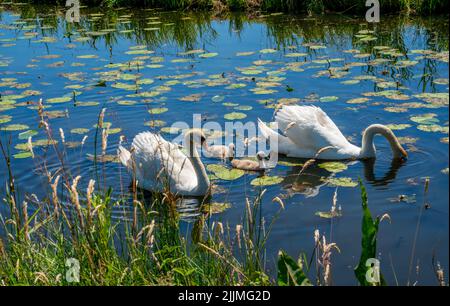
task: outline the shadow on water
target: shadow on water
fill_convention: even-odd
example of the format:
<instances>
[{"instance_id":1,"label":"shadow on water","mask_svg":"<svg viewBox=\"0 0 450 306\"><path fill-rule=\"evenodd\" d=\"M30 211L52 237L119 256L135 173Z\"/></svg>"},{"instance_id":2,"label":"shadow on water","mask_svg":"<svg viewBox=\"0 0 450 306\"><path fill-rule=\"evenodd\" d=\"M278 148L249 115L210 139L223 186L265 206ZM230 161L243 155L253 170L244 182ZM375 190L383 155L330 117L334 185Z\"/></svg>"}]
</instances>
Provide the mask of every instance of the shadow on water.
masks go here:
<instances>
[{"instance_id":1,"label":"shadow on water","mask_svg":"<svg viewBox=\"0 0 450 306\"><path fill-rule=\"evenodd\" d=\"M176 209L180 220L189 223L197 221L200 216L206 212L201 208L207 207L211 202L211 197L195 196L182 196L175 198L176 204ZM156 194L152 192L142 189L138 189L137 193L140 195L140 199L146 207L151 207L154 202L155 198L164 198L164 195L160 194ZM132 188L130 185L130 192L132 192Z\"/></svg>"},{"instance_id":2,"label":"shadow on water","mask_svg":"<svg viewBox=\"0 0 450 306\"><path fill-rule=\"evenodd\" d=\"M318 195L321 187L327 185L328 179L334 176L335 174L320 167L316 164L307 168L302 173L302 166L297 166L293 167L288 172L282 184L288 195L301 194L307 197L314 197ZM374 186L386 186L395 180L398 172L401 167L405 165L406 161L396 159L392 159L389 169L385 173L382 177L377 178L375 174L375 169L376 159L368 159L366 160L342 162L348 166L358 163L361 163L363 166L365 181Z\"/></svg>"}]
</instances>

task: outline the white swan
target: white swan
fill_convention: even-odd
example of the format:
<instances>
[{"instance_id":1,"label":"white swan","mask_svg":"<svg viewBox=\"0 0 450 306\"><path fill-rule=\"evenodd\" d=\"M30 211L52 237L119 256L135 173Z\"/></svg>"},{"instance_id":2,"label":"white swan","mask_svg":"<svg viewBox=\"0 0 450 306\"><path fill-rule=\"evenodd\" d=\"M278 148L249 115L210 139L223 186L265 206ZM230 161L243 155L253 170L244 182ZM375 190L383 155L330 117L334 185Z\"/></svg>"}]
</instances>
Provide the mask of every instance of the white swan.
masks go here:
<instances>
[{"instance_id":1,"label":"white swan","mask_svg":"<svg viewBox=\"0 0 450 306\"><path fill-rule=\"evenodd\" d=\"M203 196L209 193L210 182L203 164L197 151L196 144L200 144L206 137L201 133L196 131L190 131L185 136L185 143L187 147L188 154L187 155L182 152L178 145L168 142L159 135L148 132L140 133L134 137L130 152L121 146L119 146L118 151L119 158L122 164L126 166L129 172L136 177L137 183L140 188L153 191L162 192L165 184L169 183L170 191L178 195L191 196Z\"/></svg>"},{"instance_id":2,"label":"white swan","mask_svg":"<svg viewBox=\"0 0 450 306\"><path fill-rule=\"evenodd\" d=\"M231 142L228 146L220 145L209 145L207 144L206 140L202 142L203 152L204 156L210 158L218 158L222 160L226 160L227 158L232 159L235 155L235 145Z\"/></svg>"},{"instance_id":3,"label":"white swan","mask_svg":"<svg viewBox=\"0 0 450 306\"><path fill-rule=\"evenodd\" d=\"M376 150L373 141L375 135L381 134L389 141L394 158L406 158L407 154L392 131L386 126L378 124L371 125L364 131L362 139L362 148L356 146L350 143L343 135L331 119L319 107L311 106L285 105L275 114L275 120L284 135L281 135L270 128L258 118L258 125L264 138L274 141L278 141L278 153L284 154L290 157L307 158L314 158L317 152L322 148L331 146L333 148L322 153L316 158L321 159L330 159L334 160L375 158L376 154Z\"/></svg>"}]
</instances>

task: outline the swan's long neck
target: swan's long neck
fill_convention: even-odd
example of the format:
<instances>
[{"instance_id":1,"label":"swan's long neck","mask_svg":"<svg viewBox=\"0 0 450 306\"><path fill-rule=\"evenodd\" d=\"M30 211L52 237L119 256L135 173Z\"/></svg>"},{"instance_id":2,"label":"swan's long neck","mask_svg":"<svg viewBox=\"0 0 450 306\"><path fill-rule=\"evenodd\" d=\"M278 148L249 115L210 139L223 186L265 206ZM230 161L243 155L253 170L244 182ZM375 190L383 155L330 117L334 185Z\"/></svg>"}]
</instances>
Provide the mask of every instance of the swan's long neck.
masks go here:
<instances>
[{"instance_id":1,"label":"swan's long neck","mask_svg":"<svg viewBox=\"0 0 450 306\"><path fill-rule=\"evenodd\" d=\"M197 150L195 143L192 138L187 135L186 140L188 147L188 157L192 164L198 180L198 186L197 191L199 195L205 195L209 192L210 182L206 170L200 158L200 156Z\"/></svg>"},{"instance_id":2,"label":"swan's long neck","mask_svg":"<svg viewBox=\"0 0 450 306\"><path fill-rule=\"evenodd\" d=\"M364 131L362 141L362 146L360 154L360 158L375 158L376 154L376 151L374 143L374 136L379 134L385 137L388 141L390 145L394 158L400 158L408 156L406 152L402 147L400 143L392 131L387 127L383 125L379 124L375 124L370 126Z\"/></svg>"}]
</instances>

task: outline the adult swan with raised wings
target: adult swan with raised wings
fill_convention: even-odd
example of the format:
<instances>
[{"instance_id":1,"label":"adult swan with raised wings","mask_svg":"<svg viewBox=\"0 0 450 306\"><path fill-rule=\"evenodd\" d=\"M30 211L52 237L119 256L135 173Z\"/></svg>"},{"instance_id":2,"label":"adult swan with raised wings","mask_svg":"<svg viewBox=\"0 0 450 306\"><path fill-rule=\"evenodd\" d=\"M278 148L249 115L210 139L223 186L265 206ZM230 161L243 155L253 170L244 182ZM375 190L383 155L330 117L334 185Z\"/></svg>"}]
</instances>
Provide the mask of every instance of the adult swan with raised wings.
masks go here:
<instances>
[{"instance_id":1,"label":"adult swan with raised wings","mask_svg":"<svg viewBox=\"0 0 450 306\"><path fill-rule=\"evenodd\" d=\"M205 136L201 132L191 131L185 134L185 143L187 147L188 154L187 155L182 152L178 145L167 141L159 135L149 132L143 132L138 134L134 137L130 152L121 146L119 146L118 153L121 163L126 166L130 173L134 173L136 178L138 187L148 190L160 192L164 190L165 184L169 183L170 191L176 194L186 196L200 196L207 195L209 191L210 183L206 170L200 158L196 145L201 143L205 140Z\"/></svg>"},{"instance_id":2,"label":"adult swan with raised wings","mask_svg":"<svg viewBox=\"0 0 450 306\"><path fill-rule=\"evenodd\" d=\"M373 140L375 135L379 134L385 137L389 142L394 158L406 158L407 154L394 134L388 127L380 124L374 124L369 126L363 133L361 148L350 143L343 135L339 129L323 110L318 107L310 106L286 105L281 108L275 115L275 120L283 134L283 136L270 128L258 118L258 125L262 133L262 136L270 141L278 141L278 153L284 154L289 157L308 158L312 158L316 157L317 152L323 148L331 148L322 152L317 158L334 160L376 158L376 151Z\"/></svg>"}]
</instances>

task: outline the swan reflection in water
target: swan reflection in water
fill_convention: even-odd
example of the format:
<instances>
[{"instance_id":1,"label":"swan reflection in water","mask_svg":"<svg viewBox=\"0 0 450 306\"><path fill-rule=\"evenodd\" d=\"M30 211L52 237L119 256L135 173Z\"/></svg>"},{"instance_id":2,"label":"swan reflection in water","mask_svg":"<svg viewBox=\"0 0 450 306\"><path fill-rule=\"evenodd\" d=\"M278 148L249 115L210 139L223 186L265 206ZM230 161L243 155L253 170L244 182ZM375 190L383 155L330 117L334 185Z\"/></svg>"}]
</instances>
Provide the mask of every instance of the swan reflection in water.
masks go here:
<instances>
[{"instance_id":1,"label":"swan reflection in water","mask_svg":"<svg viewBox=\"0 0 450 306\"><path fill-rule=\"evenodd\" d=\"M335 174L317 166L321 162L317 161L302 172L302 166L292 166L286 174L281 186L286 192L288 197L298 194L304 195L306 197L314 197L318 195L321 187L327 184L327 179L332 178ZM362 163L363 167L364 175L366 182L374 186L386 186L394 181L400 168L404 165L404 161L397 159L393 159L388 169L382 177L376 177L374 170L376 159L367 159L369 160L349 161L339 161L344 163L348 166L358 163ZM211 204L211 197L196 196L184 196L176 199L176 207L180 220L187 222L194 222L198 221L200 215L207 213L207 209L202 211L201 207ZM152 193L145 190L141 190L145 203L151 206L152 200ZM303 160L295 159L295 162L299 164L307 160ZM292 162L292 159L287 159L287 161Z\"/></svg>"},{"instance_id":2,"label":"swan reflection in water","mask_svg":"<svg viewBox=\"0 0 450 306\"><path fill-rule=\"evenodd\" d=\"M301 194L307 197L314 197L318 195L321 187L327 184L327 179L332 178L335 174L328 171L318 166L319 162L317 162L302 171L302 166L295 166L291 168L284 180L281 184L286 191L288 196L291 196L295 194ZM376 159L366 159L368 160L350 161L339 161L349 166L360 162L363 166L365 180L370 184L374 186L386 186L395 180L398 170L404 165L405 161L398 159L392 159L390 166L384 176L377 178L374 170Z\"/></svg>"}]
</instances>

